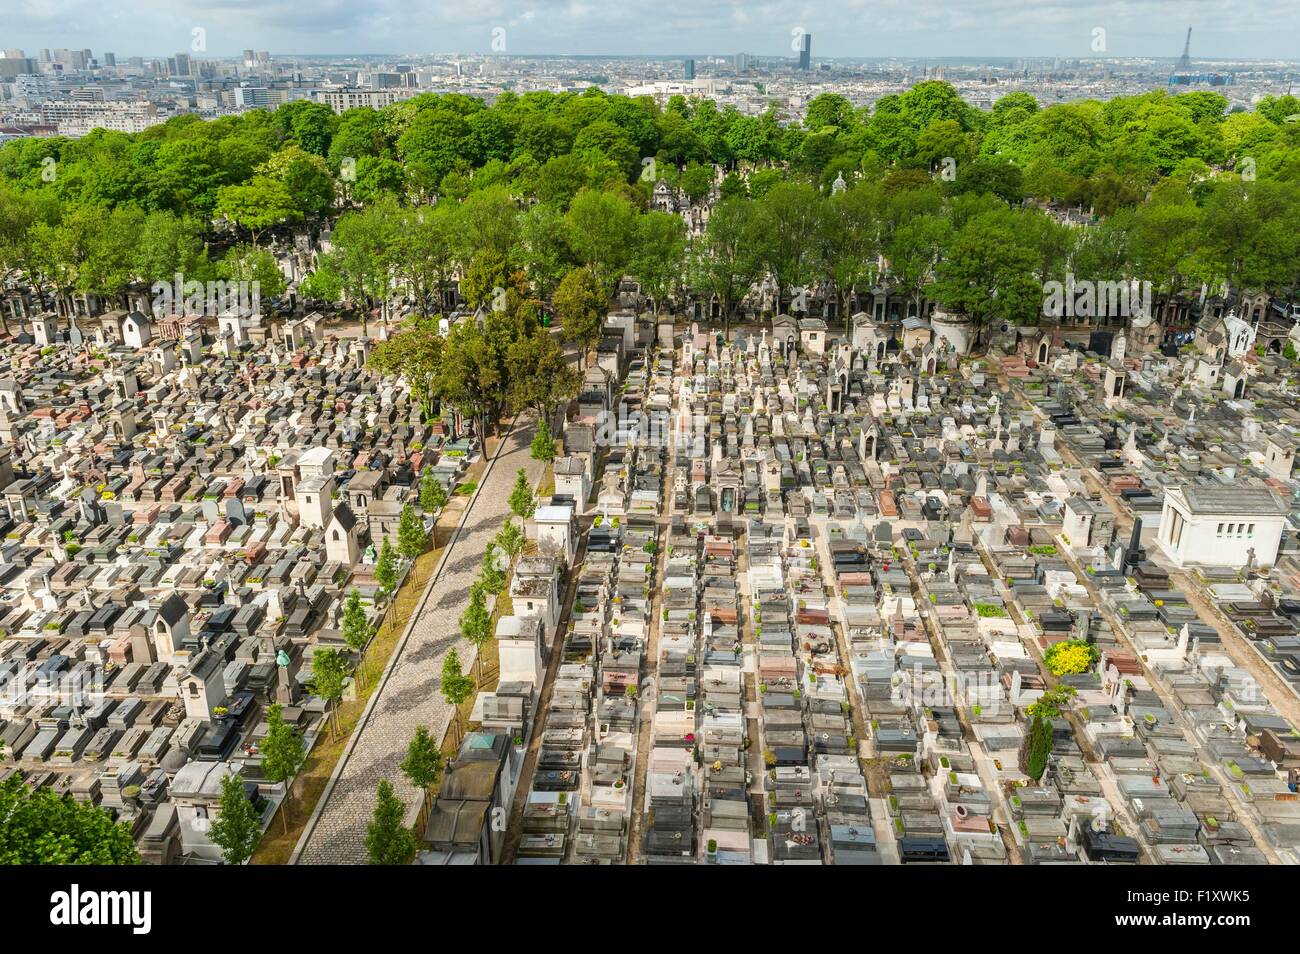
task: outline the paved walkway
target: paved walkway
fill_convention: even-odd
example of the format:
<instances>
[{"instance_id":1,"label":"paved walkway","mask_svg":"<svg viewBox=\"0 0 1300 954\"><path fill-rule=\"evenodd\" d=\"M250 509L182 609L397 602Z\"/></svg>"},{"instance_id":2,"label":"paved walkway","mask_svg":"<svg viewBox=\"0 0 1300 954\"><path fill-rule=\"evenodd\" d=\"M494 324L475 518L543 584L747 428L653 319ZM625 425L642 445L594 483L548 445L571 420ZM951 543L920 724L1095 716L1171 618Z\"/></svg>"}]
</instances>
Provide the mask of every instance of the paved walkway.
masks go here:
<instances>
[{"instance_id":1,"label":"paved walkway","mask_svg":"<svg viewBox=\"0 0 1300 954\"><path fill-rule=\"evenodd\" d=\"M445 551L409 627L340 762L295 853L294 864L363 864L368 861L363 838L372 817L378 783L387 778L408 807L416 803L419 793L406 781L399 768L417 724L429 726L435 738L441 739L451 721L452 710L440 693L440 674L447 649L455 644L467 673L474 657L473 647L459 637L457 622L468 600L468 590L477 575L484 550L509 513L508 498L519 468L525 468L534 486L545 468L528 457L535 424L531 415L508 434L486 472L459 528Z\"/></svg>"}]
</instances>

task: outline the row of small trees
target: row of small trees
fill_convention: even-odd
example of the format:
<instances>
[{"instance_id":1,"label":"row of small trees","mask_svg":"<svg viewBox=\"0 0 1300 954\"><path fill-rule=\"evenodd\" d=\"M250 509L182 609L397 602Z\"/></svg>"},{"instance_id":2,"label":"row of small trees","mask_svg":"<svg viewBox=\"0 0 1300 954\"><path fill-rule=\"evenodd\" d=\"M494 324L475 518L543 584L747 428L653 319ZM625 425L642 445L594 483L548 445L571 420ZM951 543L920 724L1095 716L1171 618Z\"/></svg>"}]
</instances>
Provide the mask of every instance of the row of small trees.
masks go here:
<instances>
[{"instance_id":1,"label":"row of small trees","mask_svg":"<svg viewBox=\"0 0 1300 954\"><path fill-rule=\"evenodd\" d=\"M477 690L484 675L481 664L483 650L493 634L493 617L487 606L488 595L499 595L507 585L509 564L525 549L525 535L522 527L510 518L485 549L476 581L471 585L469 602L458 623L460 634L476 649L474 667L470 675L466 675L458 652L453 645L446 655L441 676L441 688L444 698L454 711L453 726L460 732L460 708ZM532 516L536 506L534 495L525 470L520 468L509 501L513 514L524 520Z\"/></svg>"},{"instance_id":2,"label":"row of small trees","mask_svg":"<svg viewBox=\"0 0 1300 954\"><path fill-rule=\"evenodd\" d=\"M223 778L219 815L209 831L209 837L221 850L228 864L243 864L253 856L261 839L260 815L248 795L244 780L236 773ZM407 864L413 858L417 845L414 833L402 823L405 809L388 780L379 783L376 807L365 837L365 848L372 864ZM441 777L443 765L442 753L425 726L418 726L401 767L405 776L425 794ZM280 726L284 725L276 705L271 711ZM264 767L269 759L265 743L263 749ZM290 739L297 735L293 729L281 738ZM285 744L284 750L292 754L292 744Z\"/></svg>"},{"instance_id":3,"label":"row of small trees","mask_svg":"<svg viewBox=\"0 0 1300 954\"><path fill-rule=\"evenodd\" d=\"M487 607L487 595L501 593L508 581L508 566L525 548L525 535L520 525L509 519L485 549L478 578L470 589L470 600L458 623L461 635L476 648L475 671L467 676L455 645L448 650L441 673L441 689L444 699L453 708L453 723L459 739L461 724L460 708L477 692L482 674L479 664L483 649L492 635L492 614ZM371 864L401 865L410 863L419 845L415 833L404 825L405 807L387 780L380 781L373 817L364 840ZM421 794L422 805L416 828L424 823L431 791L441 778L446 765L438 742L425 725L417 726L400 769L407 779ZM537 504L525 470L519 469L509 502L513 514L523 520L531 517ZM421 486L421 505L428 511L446 505L445 491L427 471ZM530 451L535 459L550 461L555 455L554 442L544 415Z\"/></svg>"},{"instance_id":4,"label":"row of small trees","mask_svg":"<svg viewBox=\"0 0 1300 954\"><path fill-rule=\"evenodd\" d=\"M364 839L369 862L374 865L405 865L411 862L418 848L418 840L414 832L403 823L406 809L388 780L383 780L378 784L376 805ZM430 790L441 780L444 766L444 759L437 741L426 726L420 725L416 729L400 768L404 776L421 793L422 805L417 828L424 823Z\"/></svg>"},{"instance_id":5,"label":"row of small trees","mask_svg":"<svg viewBox=\"0 0 1300 954\"><path fill-rule=\"evenodd\" d=\"M237 774L223 779L220 809L209 833L210 840L221 849L227 864L242 864L251 858L261 840L260 814L248 796L244 782ZM307 756L305 740L298 730L284 722L281 705L272 705L267 712L268 734L259 747L264 775L269 781L285 784L285 805L281 813L283 829L287 834L292 779L301 771ZM399 581L398 556L414 565L427 546L427 534L420 513L407 504L400 515L396 549L386 536L374 571L382 596L393 593ZM340 650L319 647L312 657L312 687L314 694L325 701L332 739L338 731L338 707L351 672L349 661ZM365 651L377 628L369 620L359 589L353 588L346 599L342 616L341 635L349 650L359 657L358 673L364 676ZM436 514L447 502L446 492L428 469L421 478L419 504L424 513Z\"/></svg>"},{"instance_id":6,"label":"row of small trees","mask_svg":"<svg viewBox=\"0 0 1300 954\"><path fill-rule=\"evenodd\" d=\"M378 865L408 864L417 850L417 840L413 832L403 824L405 809L401 801L394 793L390 782L383 780L378 785L376 806L364 840L370 863ZM438 744L426 726L419 725L409 745L407 754L401 765L401 771L422 794L422 801L427 804L428 792L440 779L443 767L443 758ZM445 490L435 478L431 469L426 469L421 479L419 501L425 513L434 514L446 506L448 498ZM401 539L401 527L399 522L399 547ZM424 819L423 807L419 818Z\"/></svg>"},{"instance_id":7,"label":"row of small trees","mask_svg":"<svg viewBox=\"0 0 1300 954\"><path fill-rule=\"evenodd\" d=\"M470 589L470 601L459 621L460 634L476 648L475 671L466 675L455 645L447 651L441 675L441 692L453 710L453 723L459 739L461 724L460 708L477 692L483 673L479 663L483 649L492 635L492 614L487 607L487 595L501 593L508 581L508 565L524 550L525 534L513 519L506 522L484 551L478 578ZM364 841L371 864L398 865L409 863L417 850L418 838L403 823L405 807L387 780L379 782L375 811ZM442 777L445 761L437 741L424 724L417 727L400 768L404 776L421 793L422 805L417 828L425 821L430 792ZM537 504L525 470L519 469L510 499L511 512L523 521L532 515ZM554 457L554 443L544 417L532 446L532 457L548 461Z\"/></svg>"},{"instance_id":8,"label":"row of small trees","mask_svg":"<svg viewBox=\"0 0 1300 954\"><path fill-rule=\"evenodd\" d=\"M250 797L243 779L239 774L230 774L222 780L222 789L218 816L209 829L209 839L221 850L226 863L235 865L242 864L251 858L262 838L260 814ZM305 762L307 754L304 738L297 728L284 721L282 708L279 704L270 706L267 713L268 732L259 745L263 775L272 783L284 783L285 799L281 812L283 831L288 832L288 812L292 797L291 784Z\"/></svg>"},{"instance_id":9,"label":"row of small trees","mask_svg":"<svg viewBox=\"0 0 1300 954\"><path fill-rule=\"evenodd\" d=\"M482 672L478 664L482 650L492 635L492 614L487 608L487 594L500 594L508 581L508 566L525 548L525 533L520 525L510 518L487 546L467 607L459 621L460 632L476 649L475 672L466 676L456 647L450 648L444 661L441 683L443 697L454 710L453 724L460 733L460 707L477 692ZM223 780L219 813L208 834L228 864L244 864L254 855L262 836L260 815L241 776L233 774ZM407 864L413 858L418 844L415 834L403 824L405 808L386 779L378 785L376 808L364 841L371 864ZM282 823L287 834L292 779L300 772L308 754L301 732L284 722L281 705L272 705L267 713L268 731L259 748L266 779L286 786ZM386 536L374 574L383 594L392 593L398 582L397 553L414 565L428 543L421 515L408 505L400 516L396 552ZM440 779L445 765L440 747L426 726L417 727L400 770L422 794L421 822L425 816L429 792ZM337 731L338 707L350 670L342 652L322 647L313 655L312 691L326 702L332 738ZM364 651L375 631L368 618L360 592L353 587L345 603L342 619L342 636L349 649L364 661ZM534 514L537 501L525 470L519 469L509 500L511 512L523 522ZM422 511L434 514L447 504L446 491L427 469L420 482L419 500ZM555 443L544 416L531 447L532 458L549 462L555 455Z\"/></svg>"},{"instance_id":10,"label":"row of small trees","mask_svg":"<svg viewBox=\"0 0 1300 954\"><path fill-rule=\"evenodd\" d=\"M509 579L500 555L512 561L524 550L525 538L522 528L511 519L507 521L485 550L479 577L470 589L470 602L459 622L461 634L476 647L476 662L492 633L492 615L485 606L488 593L500 593ZM228 864L242 864L252 857L261 838L260 817L239 775L232 775L223 780L220 812L210 831L210 839L221 848ZM371 864L407 864L419 846L415 834L403 824L406 809L387 780L379 782L375 810L364 841ZM282 815L286 831L291 779L300 771L307 754L301 734L283 721L281 707L275 704L268 712L268 733L261 746L263 771L271 782L285 782L286 810ZM425 816L429 792L441 777L445 763L439 745L426 726L417 727L400 770L422 796L421 822ZM337 700L341 697L348 674L347 662L339 651L321 648L313 656L313 690L330 706L332 733L337 729ZM460 707L477 692L481 670L466 676L456 648L449 649L442 671L442 693L454 712L454 725L460 729ZM362 654L374 632L357 589L352 590L344 606L341 635L351 651ZM428 541L420 516L408 505L399 520L398 552L413 565ZM537 503L525 470L519 469L510 498L511 512L524 521L533 515ZM421 479L420 506L431 514L447 504L446 492L428 470ZM390 541L386 537L375 575L385 593L397 586L397 570ZM531 448L534 459L553 460L556 448L544 418Z\"/></svg>"},{"instance_id":11,"label":"row of small trees","mask_svg":"<svg viewBox=\"0 0 1300 954\"><path fill-rule=\"evenodd\" d=\"M501 592L509 578L501 559L502 553L511 561L524 549L525 539L522 528L509 519L484 551L479 577L471 587L469 604L459 620L460 633L476 648L476 667L473 675L466 675L457 649L453 645L446 655L441 675L441 692L453 711L453 725L460 731L460 708L476 693L482 673L478 665L483 648L492 635L492 614L487 608L487 594ZM403 824L405 807L388 780L381 781L378 786L375 809L364 840L370 863L378 865L401 865L410 863L419 845L415 833ZM422 794L417 830L425 821L431 791L442 777L445 762L438 742L426 726L417 726L400 769L408 781ZM525 471L519 470L510 500L512 512L523 520L532 515L536 502ZM427 470L421 484L421 506L428 512L446 505L446 493ZM548 461L554 457L554 443L544 417L532 446L532 457Z\"/></svg>"}]
</instances>

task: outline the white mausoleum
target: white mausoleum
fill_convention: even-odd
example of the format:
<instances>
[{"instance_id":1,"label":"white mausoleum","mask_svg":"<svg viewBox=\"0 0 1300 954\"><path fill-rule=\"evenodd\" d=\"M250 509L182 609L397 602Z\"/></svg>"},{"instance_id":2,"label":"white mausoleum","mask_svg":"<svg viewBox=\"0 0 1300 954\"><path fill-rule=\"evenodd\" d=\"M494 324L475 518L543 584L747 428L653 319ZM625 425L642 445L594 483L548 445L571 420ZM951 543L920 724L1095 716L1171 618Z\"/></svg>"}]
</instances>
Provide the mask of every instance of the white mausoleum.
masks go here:
<instances>
[{"instance_id":1,"label":"white mausoleum","mask_svg":"<svg viewBox=\"0 0 1300 954\"><path fill-rule=\"evenodd\" d=\"M1286 507L1264 487L1191 485L1167 489L1157 543L1180 568L1191 565L1245 567L1253 562L1254 567L1270 566L1275 563L1287 515Z\"/></svg>"}]
</instances>

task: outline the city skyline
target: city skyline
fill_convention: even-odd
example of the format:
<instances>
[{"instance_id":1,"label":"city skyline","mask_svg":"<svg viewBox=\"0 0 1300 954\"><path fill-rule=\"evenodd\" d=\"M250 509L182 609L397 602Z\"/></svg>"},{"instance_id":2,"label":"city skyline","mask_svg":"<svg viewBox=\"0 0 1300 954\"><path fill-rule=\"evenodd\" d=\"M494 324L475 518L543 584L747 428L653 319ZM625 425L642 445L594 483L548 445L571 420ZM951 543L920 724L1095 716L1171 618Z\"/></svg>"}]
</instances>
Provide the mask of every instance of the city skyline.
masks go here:
<instances>
[{"instance_id":1,"label":"city skyline","mask_svg":"<svg viewBox=\"0 0 1300 954\"><path fill-rule=\"evenodd\" d=\"M832 12L799 2L732 3L628 2L611 9L582 2L492 2L467 10L444 5L412 5L380 0L363 8L337 0L316 4L310 22L299 22L297 8L287 3L232 0L216 5L129 0L110 9L79 0L38 4L24 0L7 19L5 46L28 49L71 47L111 50L119 56L160 56L182 50L216 58L235 56L250 46L280 55L465 55L707 57L745 51L757 56L798 59L799 30L813 35L812 60L839 59L1025 57L1177 59L1187 26L1193 28L1192 59L1296 59L1287 37L1300 23L1300 12L1280 12L1256 0L1233 4L1216 0L1179 3L1078 3L1062 0L1029 8L1012 0L944 0L918 8L901 0L850 0Z\"/></svg>"}]
</instances>

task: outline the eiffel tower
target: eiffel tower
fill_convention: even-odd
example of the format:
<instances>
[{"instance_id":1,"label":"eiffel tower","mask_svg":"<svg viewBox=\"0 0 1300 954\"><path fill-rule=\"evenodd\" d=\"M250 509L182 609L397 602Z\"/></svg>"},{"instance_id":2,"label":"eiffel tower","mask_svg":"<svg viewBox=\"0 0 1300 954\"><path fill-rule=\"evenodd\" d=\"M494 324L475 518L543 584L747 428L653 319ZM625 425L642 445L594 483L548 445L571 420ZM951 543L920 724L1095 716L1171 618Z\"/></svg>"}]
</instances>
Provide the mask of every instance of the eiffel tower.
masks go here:
<instances>
[{"instance_id":1,"label":"eiffel tower","mask_svg":"<svg viewBox=\"0 0 1300 954\"><path fill-rule=\"evenodd\" d=\"M1187 74L1191 72L1190 48L1190 41L1193 28L1189 27L1183 52L1179 60L1175 69L1175 73L1180 74Z\"/></svg>"}]
</instances>

